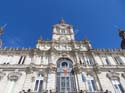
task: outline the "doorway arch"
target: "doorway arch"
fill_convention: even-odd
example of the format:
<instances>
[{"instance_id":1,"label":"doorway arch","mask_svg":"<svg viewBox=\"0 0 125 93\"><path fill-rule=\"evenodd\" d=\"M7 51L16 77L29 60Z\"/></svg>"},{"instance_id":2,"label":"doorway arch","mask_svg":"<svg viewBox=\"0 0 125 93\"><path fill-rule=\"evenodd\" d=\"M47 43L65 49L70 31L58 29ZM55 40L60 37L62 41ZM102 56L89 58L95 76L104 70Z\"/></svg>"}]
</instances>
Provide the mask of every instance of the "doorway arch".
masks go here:
<instances>
[{"instance_id":1,"label":"doorway arch","mask_svg":"<svg viewBox=\"0 0 125 93\"><path fill-rule=\"evenodd\" d=\"M56 79L56 83L57 93L64 93L75 92L76 90L75 78L73 68L73 63L70 59L66 58L60 58L57 62L57 70Z\"/></svg>"}]
</instances>

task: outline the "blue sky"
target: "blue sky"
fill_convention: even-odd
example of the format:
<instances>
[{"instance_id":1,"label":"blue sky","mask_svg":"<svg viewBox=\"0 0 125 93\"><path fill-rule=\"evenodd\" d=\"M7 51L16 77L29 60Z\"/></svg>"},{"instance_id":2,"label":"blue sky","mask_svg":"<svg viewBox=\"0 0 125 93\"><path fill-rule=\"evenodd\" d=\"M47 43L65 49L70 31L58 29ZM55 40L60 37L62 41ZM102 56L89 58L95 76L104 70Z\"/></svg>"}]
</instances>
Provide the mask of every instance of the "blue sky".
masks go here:
<instances>
[{"instance_id":1,"label":"blue sky","mask_svg":"<svg viewBox=\"0 0 125 93\"><path fill-rule=\"evenodd\" d=\"M120 48L120 39L118 35L118 29L120 28L125 29L125 0L0 0L0 24L1 26L5 24L7 24L5 31L2 37L3 43L3 47L35 47L37 39L41 36L42 36L44 40L51 40L52 34L52 25L57 24L62 17L67 23L68 23L73 25L74 29L76 40L82 40L86 37L91 41L93 48Z\"/></svg>"}]
</instances>

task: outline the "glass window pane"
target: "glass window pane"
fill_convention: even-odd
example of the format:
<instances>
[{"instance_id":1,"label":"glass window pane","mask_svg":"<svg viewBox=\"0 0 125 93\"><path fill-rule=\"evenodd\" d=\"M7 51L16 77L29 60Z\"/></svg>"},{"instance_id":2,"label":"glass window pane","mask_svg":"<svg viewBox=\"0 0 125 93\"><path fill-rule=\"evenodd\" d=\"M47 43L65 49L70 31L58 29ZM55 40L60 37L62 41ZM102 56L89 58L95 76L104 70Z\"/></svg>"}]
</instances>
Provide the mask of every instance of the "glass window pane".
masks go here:
<instances>
[{"instance_id":1,"label":"glass window pane","mask_svg":"<svg viewBox=\"0 0 125 93\"><path fill-rule=\"evenodd\" d=\"M61 87L64 88L65 88L65 79L66 78L62 77L61 82Z\"/></svg>"},{"instance_id":2,"label":"glass window pane","mask_svg":"<svg viewBox=\"0 0 125 93\"><path fill-rule=\"evenodd\" d=\"M82 79L84 83L86 80L84 74L82 74Z\"/></svg>"},{"instance_id":3,"label":"glass window pane","mask_svg":"<svg viewBox=\"0 0 125 93\"><path fill-rule=\"evenodd\" d=\"M109 60L106 58L105 60L107 64L110 64Z\"/></svg>"},{"instance_id":4,"label":"glass window pane","mask_svg":"<svg viewBox=\"0 0 125 93\"><path fill-rule=\"evenodd\" d=\"M63 62L62 65L62 67L67 67L69 65L65 62Z\"/></svg>"},{"instance_id":5,"label":"glass window pane","mask_svg":"<svg viewBox=\"0 0 125 93\"><path fill-rule=\"evenodd\" d=\"M89 79L88 83L89 91L92 91L91 83Z\"/></svg>"},{"instance_id":6,"label":"glass window pane","mask_svg":"<svg viewBox=\"0 0 125 93\"><path fill-rule=\"evenodd\" d=\"M66 80L67 88L69 88L69 77L67 77Z\"/></svg>"},{"instance_id":7,"label":"glass window pane","mask_svg":"<svg viewBox=\"0 0 125 93\"><path fill-rule=\"evenodd\" d=\"M42 91L42 87L43 81L41 80L40 79L39 90L38 92L41 92Z\"/></svg>"},{"instance_id":8,"label":"glass window pane","mask_svg":"<svg viewBox=\"0 0 125 93\"><path fill-rule=\"evenodd\" d=\"M92 85L94 92L96 90L95 81L93 80L91 80Z\"/></svg>"},{"instance_id":9,"label":"glass window pane","mask_svg":"<svg viewBox=\"0 0 125 93\"><path fill-rule=\"evenodd\" d=\"M118 85L121 92L123 93L124 91L124 90L121 84Z\"/></svg>"},{"instance_id":10,"label":"glass window pane","mask_svg":"<svg viewBox=\"0 0 125 93\"><path fill-rule=\"evenodd\" d=\"M35 87L35 89L33 90L37 91L38 87L39 80L36 80Z\"/></svg>"}]
</instances>

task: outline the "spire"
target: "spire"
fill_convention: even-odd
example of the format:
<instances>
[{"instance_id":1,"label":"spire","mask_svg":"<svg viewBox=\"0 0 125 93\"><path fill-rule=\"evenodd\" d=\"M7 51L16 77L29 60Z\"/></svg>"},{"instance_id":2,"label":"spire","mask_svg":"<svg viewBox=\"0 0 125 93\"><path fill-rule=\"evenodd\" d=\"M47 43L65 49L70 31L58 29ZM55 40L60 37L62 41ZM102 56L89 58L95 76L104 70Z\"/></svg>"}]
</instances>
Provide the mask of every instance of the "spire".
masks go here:
<instances>
[{"instance_id":1,"label":"spire","mask_svg":"<svg viewBox=\"0 0 125 93\"><path fill-rule=\"evenodd\" d=\"M65 22L63 18L62 18L59 23L61 24L65 24Z\"/></svg>"},{"instance_id":2,"label":"spire","mask_svg":"<svg viewBox=\"0 0 125 93\"><path fill-rule=\"evenodd\" d=\"M83 40L84 43L90 43L90 42L86 36Z\"/></svg>"}]
</instances>

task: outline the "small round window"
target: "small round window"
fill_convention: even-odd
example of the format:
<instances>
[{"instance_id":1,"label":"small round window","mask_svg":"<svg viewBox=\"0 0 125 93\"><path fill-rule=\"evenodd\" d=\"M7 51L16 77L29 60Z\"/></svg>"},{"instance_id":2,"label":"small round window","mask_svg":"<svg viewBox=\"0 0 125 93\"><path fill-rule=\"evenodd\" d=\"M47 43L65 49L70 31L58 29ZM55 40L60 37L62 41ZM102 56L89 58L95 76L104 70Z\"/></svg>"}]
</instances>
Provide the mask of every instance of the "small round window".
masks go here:
<instances>
[{"instance_id":1,"label":"small round window","mask_svg":"<svg viewBox=\"0 0 125 93\"><path fill-rule=\"evenodd\" d=\"M67 67L68 66L67 62L62 62L62 67Z\"/></svg>"}]
</instances>

